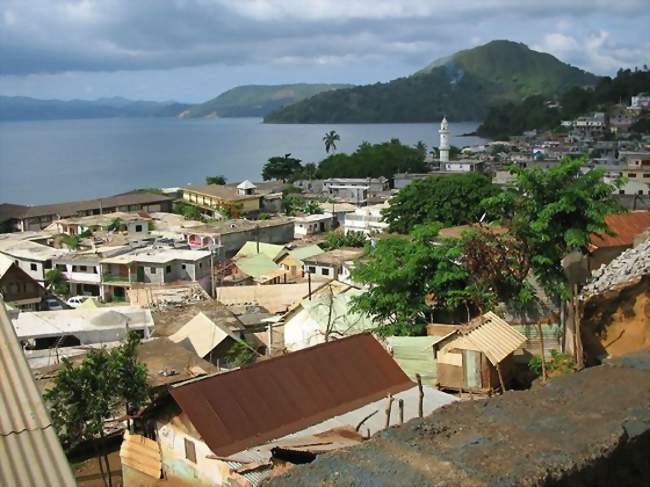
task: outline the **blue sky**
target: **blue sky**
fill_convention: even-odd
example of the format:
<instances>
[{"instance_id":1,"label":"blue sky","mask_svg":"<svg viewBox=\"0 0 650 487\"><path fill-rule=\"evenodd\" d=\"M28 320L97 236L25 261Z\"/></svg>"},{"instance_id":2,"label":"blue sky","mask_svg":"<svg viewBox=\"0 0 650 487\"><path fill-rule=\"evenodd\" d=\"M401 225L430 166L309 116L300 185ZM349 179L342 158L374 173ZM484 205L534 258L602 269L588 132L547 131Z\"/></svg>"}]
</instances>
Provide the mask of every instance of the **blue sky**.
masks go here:
<instances>
[{"instance_id":1,"label":"blue sky","mask_svg":"<svg viewBox=\"0 0 650 487\"><path fill-rule=\"evenodd\" d=\"M614 74L619 67L650 65L650 0L465 0L445 1L423 0L11 0L0 0L0 94L64 99L121 96L137 99L203 101L237 85L312 82L374 83L410 74L437 58L495 39L510 39L550 53L567 62L598 74Z\"/></svg>"}]
</instances>

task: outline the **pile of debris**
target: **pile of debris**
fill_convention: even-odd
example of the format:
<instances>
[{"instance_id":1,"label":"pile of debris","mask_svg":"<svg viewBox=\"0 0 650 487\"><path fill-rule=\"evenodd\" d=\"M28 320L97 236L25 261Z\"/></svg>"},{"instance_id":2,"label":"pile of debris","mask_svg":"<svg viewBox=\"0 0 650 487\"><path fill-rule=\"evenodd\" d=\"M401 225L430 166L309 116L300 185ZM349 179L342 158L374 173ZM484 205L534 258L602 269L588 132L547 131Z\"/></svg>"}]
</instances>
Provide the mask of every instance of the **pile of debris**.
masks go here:
<instances>
[{"instance_id":1,"label":"pile of debris","mask_svg":"<svg viewBox=\"0 0 650 487\"><path fill-rule=\"evenodd\" d=\"M609 291L615 290L620 287L629 285L639 281L642 277L650 272L650 237L635 247L625 251L606 266L602 266L592 273L592 280L583 288L581 297L583 301L587 301L592 297L603 293Z\"/></svg>"},{"instance_id":2,"label":"pile of debris","mask_svg":"<svg viewBox=\"0 0 650 487\"><path fill-rule=\"evenodd\" d=\"M130 303L157 310L173 308L190 305L206 301L211 299L207 292L197 283L189 283L188 284L160 287L161 288L146 287L129 289L128 294Z\"/></svg>"}]
</instances>

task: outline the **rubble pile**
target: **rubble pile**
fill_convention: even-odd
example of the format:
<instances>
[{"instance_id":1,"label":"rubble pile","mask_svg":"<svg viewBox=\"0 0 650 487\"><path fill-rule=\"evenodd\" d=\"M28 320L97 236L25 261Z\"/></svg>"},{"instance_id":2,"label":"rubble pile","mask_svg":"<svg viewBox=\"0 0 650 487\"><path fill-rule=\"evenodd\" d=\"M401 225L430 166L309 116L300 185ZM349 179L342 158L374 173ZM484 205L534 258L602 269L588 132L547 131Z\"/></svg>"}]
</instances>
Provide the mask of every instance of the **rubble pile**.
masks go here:
<instances>
[{"instance_id":1,"label":"rubble pile","mask_svg":"<svg viewBox=\"0 0 650 487\"><path fill-rule=\"evenodd\" d=\"M625 251L606 266L602 266L592 273L592 280L583 289L581 298L586 301L591 297L610 290L615 287L629 282L650 272L650 238L649 238L635 247Z\"/></svg>"}]
</instances>

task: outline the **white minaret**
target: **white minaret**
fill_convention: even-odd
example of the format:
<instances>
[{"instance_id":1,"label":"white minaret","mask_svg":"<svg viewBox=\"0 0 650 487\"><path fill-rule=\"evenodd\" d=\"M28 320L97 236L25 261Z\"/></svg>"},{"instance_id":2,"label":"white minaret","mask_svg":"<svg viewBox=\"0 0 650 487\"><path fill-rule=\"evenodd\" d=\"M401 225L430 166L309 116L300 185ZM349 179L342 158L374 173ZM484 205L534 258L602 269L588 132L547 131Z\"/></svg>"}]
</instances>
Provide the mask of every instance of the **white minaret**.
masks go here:
<instances>
[{"instance_id":1,"label":"white minaret","mask_svg":"<svg viewBox=\"0 0 650 487\"><path fill-rule=\"evenodd\" d=\"M449 152L450 148L449 141L449 134L448 123L446 117L443 118L439 132L440 137L439 154L439 161L444 163L449 161Z\"/></svg>"}]
</instances>

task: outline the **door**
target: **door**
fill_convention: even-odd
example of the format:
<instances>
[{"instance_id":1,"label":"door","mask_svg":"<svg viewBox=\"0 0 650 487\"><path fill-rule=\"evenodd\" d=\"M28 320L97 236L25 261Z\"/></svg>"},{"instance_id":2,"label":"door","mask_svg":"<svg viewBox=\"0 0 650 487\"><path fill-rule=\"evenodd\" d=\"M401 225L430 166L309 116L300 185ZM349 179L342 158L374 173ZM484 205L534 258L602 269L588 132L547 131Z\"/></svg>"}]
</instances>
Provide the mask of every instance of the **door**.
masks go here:
<instances>
[{"instance_id":1,"label":"door","mask_svg":"<svg viewBox=\"0 0 650 487\"><path fill-rule=\"evenodd\" d=\"M481 363L480 358L480 352L468 350L463 350L462 354L463 358L463 365L464 387L467 389L480 389L482 385L481 383L480 366Z\"/></svg>"},{"instance_id":2,"label":"door","mask_svg":"<svg viewBox=\"0 0 650 487\"><path fill-rule=\"evenodd\" d=\"M137 282L145 282L145 273L144 266L138 266L137 269Z\"/></svg>"}]
</instances>

